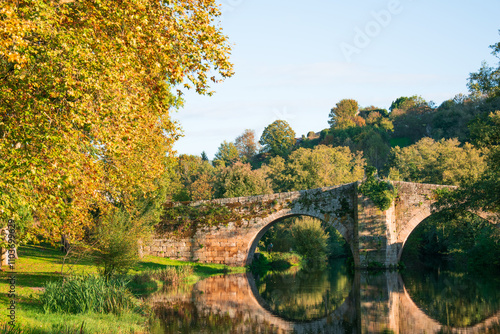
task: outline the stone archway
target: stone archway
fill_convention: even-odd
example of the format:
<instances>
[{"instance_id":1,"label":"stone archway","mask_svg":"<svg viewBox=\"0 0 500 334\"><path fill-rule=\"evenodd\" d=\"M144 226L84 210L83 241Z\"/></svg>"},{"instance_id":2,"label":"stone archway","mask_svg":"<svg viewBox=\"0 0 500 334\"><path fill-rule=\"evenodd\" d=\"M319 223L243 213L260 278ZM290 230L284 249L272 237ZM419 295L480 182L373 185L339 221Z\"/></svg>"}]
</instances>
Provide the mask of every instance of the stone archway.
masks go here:
<instances>
[{"instance_id":1,"label":"stone archway","mask_svg":"<svg viewBox=\"0 0 500 334\"><path fill-rule=\"evenodd\" d=\"M307 212L302 213L300 210L293 210L289 209L287 210L283 210L269 217L262 219L260 224L261 228L259 230L255 230L253 234L249 235L248 254L245 263L249 266L252 262L258 243L263 236L272 226L286 218L305 216L315 218L331 226L337 230L347 242L350 248L352 254L354 254L353 245L347 238L349 234L345 226L339 223L338 221L329 219L325 222L325 218L330 218L323 215L319 215L315 213Z\"/></svg>"},{"instance_id":2,"label":"stone archway","mask_svg":"<svg viewBox=\"0 0 500 334\"><path fill-rule=\"evenodd\" d=\"M408 238L419 224L435 212L433 206L436 201L436 192L440 189L455 189L455 186L435 185L414 183L410 182L393 182L398 189L398 198L394 204L394 215L388 215L388 220L393 222L394 230L389 232L394 236L394 242L397 252L397 261L400 260L404 246ZM483 212L471 212L488 221L498 228L500 228L500 224L495 224L495 215Z\"/></svg>"},{"instance_id":3,"label":"stone archway","mask_svg":"<svg viewBox=\"0 0 500 334\"><path fill-rule=\"evenodd\" d=\"M404 227L398 234L397 239L400 246L398 250L398 255L397 259L400 260L406 243L408 239L413 232L422 222L433 214L431 207L426 206L415 213ZM480 213L472 212L471 213L487 221L489 216L485 214L485 215ZM500 229L500 225L490 222L492 225Z\"/></svg>"}]
</instances>

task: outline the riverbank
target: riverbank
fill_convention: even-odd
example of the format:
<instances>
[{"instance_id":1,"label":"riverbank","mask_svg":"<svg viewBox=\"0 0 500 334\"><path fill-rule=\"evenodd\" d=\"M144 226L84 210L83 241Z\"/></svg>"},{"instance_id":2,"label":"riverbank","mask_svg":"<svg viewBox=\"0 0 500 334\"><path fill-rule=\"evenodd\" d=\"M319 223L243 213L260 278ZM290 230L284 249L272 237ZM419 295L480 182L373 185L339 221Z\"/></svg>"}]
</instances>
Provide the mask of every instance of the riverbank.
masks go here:
<instances>
[{"instance_id":1,"label":"riverbank","mask_svg":"<svg viewBox=\"0 0 500 334\"><path fill-rule=\"evenodd\" d=\"M278 271L286 270L293 266L300 266L304 264L304 261L303 257L296 253L292 252L267 252L262 250L254 254L254 259L249 269L254 273L260 273L277 270Z\"/></svg>"},{"instance_id":2,"label":"riverbank","mask_svg":"<svg viewBox=\"0 0 500 334\"><path fill-rule=\"evenodd\" d=\"M44 291L43 287L49 282L54 282L72 275L98 274L98 268L89 259L71 259L62 266L64 256L57 248L46 245L21 246L18 251L19 257L16 261L14 270L5 269L1 274L0 287L0 310L0 333L6 332L10 320L7 313L12 300L9 296L10 284L7 279L13 274L15 278L15 316L16 324L22 329L22 333L33 333L41 334L58 332L59 333L147 333L147 308L139 308L135 311L125 312L119 315L111 314L83 313L77 314L45 313L39 298ZM151 256L146 256L131 269L128 274L131 277L137 274L174 267L191 266L192 268L184 279L188 284L193 284L200 280L210 276L225 273L246 272L244 267L229 267L224 265L192 263ZM140 295L135 294L136 303L141 304ZM14 331L13 333L21 333L21 331ZM62 268L65 273L60 273Z\"/></svg>"}]
</instances>

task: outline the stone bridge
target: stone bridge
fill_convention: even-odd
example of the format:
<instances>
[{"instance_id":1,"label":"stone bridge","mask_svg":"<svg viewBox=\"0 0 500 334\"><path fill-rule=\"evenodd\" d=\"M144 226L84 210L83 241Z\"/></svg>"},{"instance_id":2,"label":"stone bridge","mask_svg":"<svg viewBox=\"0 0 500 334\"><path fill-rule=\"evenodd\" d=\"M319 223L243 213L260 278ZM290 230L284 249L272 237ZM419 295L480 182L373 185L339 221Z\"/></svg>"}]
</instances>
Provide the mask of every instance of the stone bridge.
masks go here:
<instances>
[{"instance_id":1,"label":"stone bridge","mask_svg":"<svg viewBox=\"0 0 500 334\"><path fill-rule=\"evenodd\" d=\"M405 242L413 230L426 218L432 214L432 206L436 199L436 189L453 188L448 186L402 182L391 182L398 191L398 196L389 209L384 211L377 208L370 199L358 192L358 182L337 186L276 194L180 203L166 203L162 221L158 224L155 238L143 247L143 253L187 261L197 261L205 263L222 263L233 266L242 266L251 264L259 240L272 225L285 218L303 215L317 218L337 229L350 246L356 267L365 268L373 266L389 268L398 265Z\"/></svg>"},{"instance_id":2,"label":"stone bridge","mask_svg":"<svg viewBox=\"0 0 500 334\"><path fill-rule=\"evenodd\" d=\"M156 311L160 310L164 307L170 308L181 303L183 308L191 310L196 308L199 314L210 315L227 315L232 319L233 327L231 332L246 333L250 325L255 333L360 333L450 333L465 334L494 333L500 323L500 310L492 310L491 314L480 322L467 327L454 328L436 321L415 304L406 290L400 274L394 271L385 271L375 276L371 275L365 271L356 271L350 292L341 305L323 316L315 319L296 321L285 318L271 309L265 300L260 296L253 275L249 273L210 277L197 283L191 292L178 295L162 293L151 296L150 301ZM179 320L162 317L169 323Z\"/></svg>"}]
</instances>

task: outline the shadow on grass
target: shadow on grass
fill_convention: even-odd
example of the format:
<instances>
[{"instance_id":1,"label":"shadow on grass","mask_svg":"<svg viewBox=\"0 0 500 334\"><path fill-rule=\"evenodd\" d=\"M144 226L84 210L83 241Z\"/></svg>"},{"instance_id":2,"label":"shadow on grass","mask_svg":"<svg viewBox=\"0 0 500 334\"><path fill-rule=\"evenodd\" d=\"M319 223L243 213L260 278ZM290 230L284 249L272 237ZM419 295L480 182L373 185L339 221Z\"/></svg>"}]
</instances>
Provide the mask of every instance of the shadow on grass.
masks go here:
<instances>
[{"instance_id":1,"label":"shadow on grass","mask_svg":"<svg viewBox=\"0 0 500 334\"><path fill-rule=\"evenodd\" d=\"M61 252L60 248L47 243L43 243L35 245L29 245L21 246L18 250L18 254L20 258L28 257L33 260L39 260L56 264L62 264L63 259L65 254ZM66 259L65 263L65 267L69 265L87 265L94 266L95 264L90 256L80 257L76 258L77 254L73 254L70 250L70 252Z\"/></svg>"},{"instance_id":2,"label":"shadow on grass","mask_svg":"<svg viewBox=\"0 0 500 334\"><path fill-rule=\"evenodd\" d=\"M135 265L133 269L137 271L150 270L155 270L165 268L167 265L151 262L143 262L141 261Z\"/></svg>"},{"instance_id":3,"label":"shadow on grass","mask_svg":"<svg viewBox=\"0 0 500 334\"><path fill-rule=\"evenodd\" d=\"M36 245L26 245L19 247L18 252L18 256L21 258L28 257L32 259L47 261L48 262L59 263L62 261L63 255L61 251L57 248L49 244L40 244Z\"/></svg>"},{"instance_id":4,"label":"shadow on grass","mask_svg":"<svg viewBox=\"0 0 500 334\"><path fill-rule=\"evenodd\" d=\"M58 273L50 272L39 272L37 273L16 273L16 282L19 286L28 287L40 287L44 286L47 282L52 281L58 280L64 277Z\"/></svg>"}]
</instances>

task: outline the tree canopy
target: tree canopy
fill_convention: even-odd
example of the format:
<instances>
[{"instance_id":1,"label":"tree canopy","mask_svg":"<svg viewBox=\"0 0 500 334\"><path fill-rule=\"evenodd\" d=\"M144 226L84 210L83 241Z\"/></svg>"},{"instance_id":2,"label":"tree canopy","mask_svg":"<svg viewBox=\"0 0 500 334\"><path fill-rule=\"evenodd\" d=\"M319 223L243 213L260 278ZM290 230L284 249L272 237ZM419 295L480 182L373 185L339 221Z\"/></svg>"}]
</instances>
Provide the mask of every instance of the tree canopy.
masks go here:
<instances>
[{"instance_id":1,"label":"tree canopy","mask_svg":"<svg viewBox=\"0 0 500 334\"><path fill-rule=\"evenodd\" d=\"M277 156L284 156L288 155L291 151L296 141L295 137L295 133L288 123L283 120L277 120L272 123L265 128L259 142L263 146L262 151L270 153Z\"/></svg>"},{"instance_id":2,"label":"tree canopy","mask_svg":"<svg viewBox=\"0 0 500 334\"><path fill-rule=\"evenodd\" d=\"M311 189L320 187L336 185L344 183L353 182L362 179L364 172L364 168L365 162L361 154L352 153L348 147L328 147L320 144L313 149L300 148L292 153L286 161L281 157L276 157L271 160L267 168L267 174L273 185L273 189L277 192Z\"/></svg>"},{"instance_id":3,"label":"tree canopy","mask_svg":"<svg viewBox=\"0 0 500 334\"><path fill-rule=\"evenodd\" d=\"M238 160L240 155L238 150L234 143L225 141L223 141L219 147L217 152L215 154L214 163L216 166L219 165L223 165L223 166L232 164Z\"/></svg>"},{"instance_id":4,"label":"tree canopy","mask_svg":"<svg viewBox=\"0 0 500 334\"><path fill-rule=\"evenodd\" d=\"M447 140L443 139L437 142L430 138L424 138L415 144L404 148L395 147L391 152L392 156L390 165L392 169L391 178L395 179L400 178L405 181L409 181L436 184L458 185L463 181L468 179L473 180L477 180L487 167L485 159L481 151L467 143L462 148L457 139L451 139Z\"/></svg>"},{"instance_id":5,"label":"tree canopy","mask_svg":"<svg viewBox=\"0 0 500 334\"><path fill-rule=\"evenodd\" d=\"M330 119L328 121L332 129L344 129L355 126L360 125L364 125L364 119L358 116L359 110L359 106L357 101L352 99L344 99L336 103L336 107L332 108L329 115Z\"/></svg>"},{"instance_id":6,"label":"tree canopy","mask_svg":"<svg viewBox=\"0 0 500 334\"><path fill-rule=\"evenodd\" d=\"M469 89L474 93L479 94L483 94L490 97L496 96L500 96L500 61L497 68L489 66L486 62L483 62L481 67L478 72L472 73L470 75L468 85ZM500 42L495 43L489 47L493 50L492 54L496 57L500 59Z\"/></svg>"},{"instance_id":7,"label":"tree canopy","mask_svg":"<svg viewBox=\"0 0 500 334\"><path fill-rule=\"evenodd\" d=\"M257 152L258 148L255 137L255 131L250 129L246 129L242 134L235 139L235 145L238 150L240 158L244 161L250 161Z\"/></svg>"},{"instance_id":8,"label":"tree canopy","mask_svg":"<svg viewBox=\"0 0 500 334\"><path fill-rule=\"evenodd\" d=\"M211 94L208 81L217 82L232 74L232 66L228 59L231 47L215 20L220 13L217 4L211 0L200 2L176 0L167 3L148 0L126 0L118 2L73 1L49 2L41 0L4 1L0 10L0 165L0 210L3 220L20 218L19 212L31 212L41 234L48 238L59 239L61 231L73 238L80 238L94 216L105 217L108 210L117 205L133 210L132 204L137 197L158 197L158 188L166 186L164 176L173 158L172 146L179 134L177 124L171 120L170 114L181 102L179 95L171 92L180 85L193 88L200 94ZM218 72L218 77L207 77Z\"/></svg>"}]
</instances>

